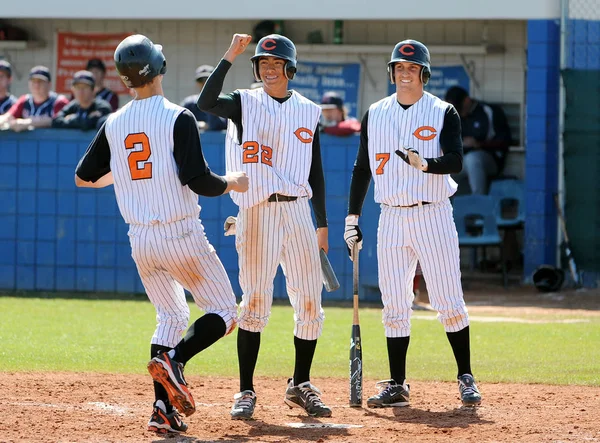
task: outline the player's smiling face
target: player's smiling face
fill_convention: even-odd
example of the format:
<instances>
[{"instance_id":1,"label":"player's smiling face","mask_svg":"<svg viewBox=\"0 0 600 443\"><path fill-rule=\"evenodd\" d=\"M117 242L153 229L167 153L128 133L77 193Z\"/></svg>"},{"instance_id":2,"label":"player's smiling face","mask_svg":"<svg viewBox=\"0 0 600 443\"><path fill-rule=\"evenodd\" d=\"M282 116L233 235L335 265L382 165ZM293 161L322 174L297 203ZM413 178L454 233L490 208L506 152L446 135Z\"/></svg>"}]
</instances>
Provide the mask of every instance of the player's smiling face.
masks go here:
<instances>
[{"instance_id":1,"label":"player's smiling face","mask_svg":"<svg viewBox=\"0 0 600 443\"><path fill-rule=\"evenodd\" d=\"M281 87L283 84L287 84L287 78L284 72L286 61L276 57L261 57L259 60L259 71L260 77L264 85L271 88Z\"/></svg>"},{"instance_id":2,"label":"player's smiling face","mask_svg":"<svg viewBox=\"0 0 600 443\"><path fill-rule=\"evenodd\" d=\"M421 71L422 67L417 64L409 62L397 62L394 66L394 74L395 82L398 88L405 89L413 89L421 86Z\"/></svg>"}]
</instances>

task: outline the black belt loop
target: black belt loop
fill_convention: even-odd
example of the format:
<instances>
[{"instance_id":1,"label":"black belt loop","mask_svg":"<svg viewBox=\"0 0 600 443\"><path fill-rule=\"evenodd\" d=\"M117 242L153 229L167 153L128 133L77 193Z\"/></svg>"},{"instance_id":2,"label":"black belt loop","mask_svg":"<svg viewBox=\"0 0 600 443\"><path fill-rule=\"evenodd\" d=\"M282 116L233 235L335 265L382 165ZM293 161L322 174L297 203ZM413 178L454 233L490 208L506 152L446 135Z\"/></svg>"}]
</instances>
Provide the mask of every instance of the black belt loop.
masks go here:
<instances>
[{"instance_id":1,"label":"black belt loop","mask_svg":"<svg viewBox=\"0 0 600 443\"><path fill-rule=\"evenodd\" d=\"M289 196L278 194L271 194L268 199L268 202L288 202L297 200L299 198L296 196Z\"/></svg>"}]
</instances>

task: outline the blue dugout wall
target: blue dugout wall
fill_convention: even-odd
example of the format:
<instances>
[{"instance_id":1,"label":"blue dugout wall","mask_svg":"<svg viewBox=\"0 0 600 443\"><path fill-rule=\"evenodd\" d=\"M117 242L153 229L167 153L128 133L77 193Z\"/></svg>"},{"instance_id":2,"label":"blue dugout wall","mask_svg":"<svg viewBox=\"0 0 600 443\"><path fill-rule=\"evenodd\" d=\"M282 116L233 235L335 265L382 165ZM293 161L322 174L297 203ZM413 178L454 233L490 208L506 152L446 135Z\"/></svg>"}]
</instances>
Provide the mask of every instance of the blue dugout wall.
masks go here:
<instances>
[{"instance_id":1,"label":"blue dugout wall","mask_svg":"<svg viewBox=\"0 0 600 443\"><path fill-rule=\"evenodd\" d=\"M81 189L74 186L74 173L76 165L94 134L77 131L47 129L18 134L6 131L0 132L0 290L77 291L136 293L144 292L132 259L126 226L118 210L112 186L104 189ZM325 300L352 299L352 267L347 255L343 234L351 172L358 144L358 136L345 138L322 136L321 140L327 190L327 205L329 224L330 259L342 286L333 293L322 292ZM223 223L226 217L237 213L237 208L228 196L213 198L200 197L201 216L209 241L213 244L225 266L237 296L241 295L238 280L238 260L233 237L223 236ZM361 255L361 284L376 285L376 232L379 210L373 201L372 186L366 200L361 225L365 235L365 247ZM210 166L216 173L224 173L224 133L203 133L202 137L203 149ZM286 298L285 283L280 271L275 282L275 298ZM376 295L371 291L365 293L367 299Z\"/></svg>"}]
</instances>

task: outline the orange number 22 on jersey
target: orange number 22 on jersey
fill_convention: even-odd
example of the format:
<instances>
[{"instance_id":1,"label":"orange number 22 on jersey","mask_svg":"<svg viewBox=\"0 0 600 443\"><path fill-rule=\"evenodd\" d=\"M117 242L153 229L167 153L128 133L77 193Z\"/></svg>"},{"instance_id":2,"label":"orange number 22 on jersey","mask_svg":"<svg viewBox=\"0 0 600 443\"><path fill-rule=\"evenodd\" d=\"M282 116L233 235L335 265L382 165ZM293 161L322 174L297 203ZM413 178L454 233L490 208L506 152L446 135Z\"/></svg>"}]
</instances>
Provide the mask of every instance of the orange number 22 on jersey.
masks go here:
<instances>
[{"instance_id":1,"label":"orange number 22 on jersey","mask_svg":"<svg viewBox=\"0 0 600 443\"><path fill-rule=\"evenodd\" d=\"M148 179L152 178L152 163L147 161L151 154L150 144L148 136L144 133L134 133L127 136L125 140L125 146L127 150L132 149L139 145L143 149L139 150L131 151L128 157L129 168L132 180ZM142 162L141 168L140 166L140 162Z\"/></svg>"},{"instance_id":2,"label":"orange number 22 on jersey","mask_svg":"<svg viewBox=\"0 0 600 443\"><path fill-rule=\"evenodd\" d=\"M243 163L258 163L259 161L258 153L259 149L259 144L254 141L248 141L243 144ZM260 159L263 164L270 166L272 166L272 158L273 152L272 148L261 144L261 155Z\"/></svg>"},{"instance_id":3,"label":"orange number 22 on jersey","mask_svg":"<svg viewBox=\"0 0 600 443\"><path fill-rule=\"evenodd\" d=\"M390 158L390 154L388 153L377 153L376 156L376 161L380 162L376 170L376 175L382 175L384 172L384 168L386 164L389 160Z\"/></svg>"}]
</instances>

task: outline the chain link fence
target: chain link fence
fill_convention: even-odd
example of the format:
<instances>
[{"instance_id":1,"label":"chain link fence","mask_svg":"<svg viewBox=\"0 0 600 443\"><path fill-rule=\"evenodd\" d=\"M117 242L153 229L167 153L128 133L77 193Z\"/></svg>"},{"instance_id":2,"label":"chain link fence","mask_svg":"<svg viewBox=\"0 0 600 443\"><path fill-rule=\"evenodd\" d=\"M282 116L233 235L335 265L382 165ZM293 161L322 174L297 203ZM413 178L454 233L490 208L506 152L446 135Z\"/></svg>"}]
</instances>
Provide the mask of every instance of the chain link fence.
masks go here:
<instances>
[{"instance_id":1,"label":"chain link fence","mask_svg":"<svg viewBox=\"0 0 600 443\"><path fill-rule=\"evenodd\" d=\"M562 32L563 32L562 49L564 53L562 69L600 69L600 0L561 0L561 8L562 12L561 23L563 27Z\"/></svg>"}]
</instances>

